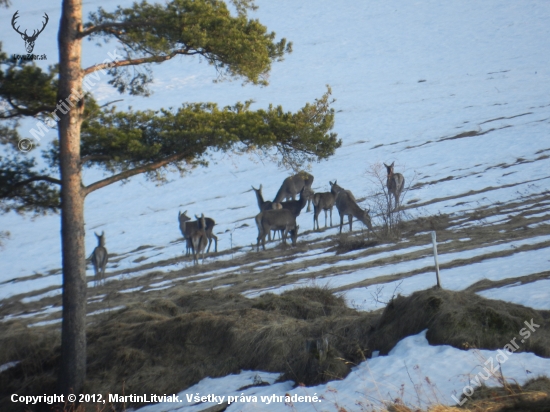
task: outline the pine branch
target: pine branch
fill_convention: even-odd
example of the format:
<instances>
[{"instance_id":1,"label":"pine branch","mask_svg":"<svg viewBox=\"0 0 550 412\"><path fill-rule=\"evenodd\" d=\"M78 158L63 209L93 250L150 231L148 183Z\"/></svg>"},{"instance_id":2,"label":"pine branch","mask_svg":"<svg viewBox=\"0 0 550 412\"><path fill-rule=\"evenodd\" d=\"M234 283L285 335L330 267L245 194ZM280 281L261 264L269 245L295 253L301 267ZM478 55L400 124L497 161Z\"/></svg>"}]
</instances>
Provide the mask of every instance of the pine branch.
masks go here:
<instances>
[{"instance_id":1,"label":"pine branch","mask_svg":"<svg viewBox=\"0 0 550 412\"><path fill-rule=\"evenodd\" d=\"M96 26L92 26L80 32L78 36L79 38L83 38L97 32L104 31L108 31L113 33L113 29L117 28L140 27L148 26L156 24L156 20L143 20L145 21L133 22L125 22L121 23L113 22L101 24Z\"/></svg>"},{"instance_id":2,"label":"pine branch","mask_svg":"<svg viewBox=\"0 0 550 412\"><path fill-rule=\"evenodd\" d=\"M167 55L155 56L141 58L135 59L131 59L113 62L99 64L89 67L83 71L84 76L99 70L116 68L117 67L121 67L139 65L149 63L160 63L171 59L177 55L193 55L200 54L200 51L190 52L188 48L178 49Z\"/></svg>"},{"instance_id":3,"label":"pine branch","mask_svg":"<svg viewBox=\"0 0 550 412\"><path fill-rule=\"evenodd\" d=\"M94 191L109 185L136 175L147 172L156 170L170 163L180 160L186 156L186 154L178 153L156 162L125 171L94 183L85 187L84 190L84 194L85 196Z\"/></svg>"},{"instance_id":4,"label":"pine branch","mask_svg":"<svg viewBox=\"0 0 550 412\"><path fill-rule=\"evenodd\" d=\"M14 192L19 188L27 185L31 183L39 181L43 181L55 184L62 185L61 180L47 176L42 176L34 176L31 178L15 183L8 188L7 188L6 192L2 193L2 198L6 198Z\"/></svg>"}]
</instances>

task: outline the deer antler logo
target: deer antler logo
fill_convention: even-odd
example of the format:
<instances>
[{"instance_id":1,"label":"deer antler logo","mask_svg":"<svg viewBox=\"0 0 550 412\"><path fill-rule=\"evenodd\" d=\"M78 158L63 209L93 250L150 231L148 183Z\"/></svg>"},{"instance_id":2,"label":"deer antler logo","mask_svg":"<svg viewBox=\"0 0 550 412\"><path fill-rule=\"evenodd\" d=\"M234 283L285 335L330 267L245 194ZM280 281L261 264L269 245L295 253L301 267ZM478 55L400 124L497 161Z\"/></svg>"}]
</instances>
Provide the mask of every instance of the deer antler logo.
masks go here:
<instances>
[{"instance_id":1,"label":"deer antler logo","mask_svg":"<svg viewBox=\"0 0 550 412\"><path fill-rule=\"evenodd\" d=\"M25 42L25 46L28 53L32 53L34 48L35 42L39 34L43 31L47 24L49 20L48 14L44 13L45 22L44 20L43 27L39 30L34 30L31 36L27 35L27 30L24 32L19 31L19 26L15 28L16 20L18 17L18 11L16 11L12 18L12 26L17 33L19 33Z\"/></svg>"}]
</instances>

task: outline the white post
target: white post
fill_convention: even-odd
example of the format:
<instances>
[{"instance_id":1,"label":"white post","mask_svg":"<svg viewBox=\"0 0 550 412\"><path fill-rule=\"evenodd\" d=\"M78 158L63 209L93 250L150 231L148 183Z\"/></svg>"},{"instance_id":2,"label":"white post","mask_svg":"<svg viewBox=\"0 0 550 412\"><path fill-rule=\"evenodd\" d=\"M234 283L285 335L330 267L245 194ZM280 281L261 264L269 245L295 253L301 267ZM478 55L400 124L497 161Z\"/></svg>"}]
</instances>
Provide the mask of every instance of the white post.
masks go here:
<instances>
[{"instance_id":1,"label":"white post","mask_svg":"<svg viewBox=\"0 0 550 412\"><path fill-rule=\"evenodd\" d=\"M433 246L435 265L436 271L437 287L441 288L439 273L439 267L437 249L436 232L432 230L431 234Z\"/></svg>"}]
</instances>

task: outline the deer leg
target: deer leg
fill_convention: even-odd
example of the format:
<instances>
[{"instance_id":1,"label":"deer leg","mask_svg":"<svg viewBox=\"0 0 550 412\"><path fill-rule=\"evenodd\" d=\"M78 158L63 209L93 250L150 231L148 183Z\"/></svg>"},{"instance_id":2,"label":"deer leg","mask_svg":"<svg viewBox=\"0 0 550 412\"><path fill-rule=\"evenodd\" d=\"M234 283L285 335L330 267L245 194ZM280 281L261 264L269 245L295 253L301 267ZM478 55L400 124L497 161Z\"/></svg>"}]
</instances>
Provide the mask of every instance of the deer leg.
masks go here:
<instances>
[{"instance_id":1,"label":"deer leg","mask_svg":"<svg viewBox=\"0 0 550 412\"><path fill-rule=\"evenodd\" d=\"M344 219L344 215L342 213L340 216L340 235L342 232L343 223Z\"/></svg>"},{"instance_id":2,"label":"deer leg","mask_svg":"<svg viewBox=\"0 0 550 412\"><path fill-rule=\"evenodd\" d=\"M317 225L317 229L319 229L318 218L318 214L319 216L320 211L318 207L314 205L314 215L313 220L314 226L314 230L316 230L316 223Z\"/></svg>"},{"instance_id":3,"label":"deer leg","mask_svg":"<svg viewBox=\"0 0 550 412\"><path fill-rule=\"evenodd\" d=\"M218 237L213 234L212 235L213 240L214 238L215 244L215 253L219 252L217 250Z\"/></svg>"},{"instance_id":4,"label":"deer leg","mask_svg":"<svg viewBox=\"0 0 550 412\"><path fill-rule=\"evenodd\" d=\"M350 233L352 230L352 223L353 215L348 215L349 224L350 228Z\"/></svg>"},{"instance_id":5,"label":"deer leg","mask_svg":"<svg viewBox=\"0 0 550 412\"><path fill-rule=\"evenodd\" d=\"M331 228L333 224L332 221L332 209L333 209L331 206L330 211L330 224Z\"/></svg>"}]
</instances>

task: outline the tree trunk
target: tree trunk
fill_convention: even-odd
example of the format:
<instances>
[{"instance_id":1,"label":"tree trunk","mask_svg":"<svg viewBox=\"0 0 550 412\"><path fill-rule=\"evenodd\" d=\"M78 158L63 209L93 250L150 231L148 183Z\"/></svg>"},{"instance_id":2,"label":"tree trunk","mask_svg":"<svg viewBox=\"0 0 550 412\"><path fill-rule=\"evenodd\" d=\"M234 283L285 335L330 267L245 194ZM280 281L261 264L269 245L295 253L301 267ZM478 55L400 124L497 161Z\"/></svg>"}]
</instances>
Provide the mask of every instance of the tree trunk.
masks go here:
<instances>
[{"instance_id":1,"label":"tree trunk","mask_svg":"<svg viewBox=\"0 0 550 412\"><path fill-rule=\"evenodd\" d=\"M53 117L58 120L61 182L62 182L61 197L62 204L61 221L63 280L63 307L61 361L58 389L61 394L80 393L83 388L86 374L86 286L84 231L84 195L81 176L80 139L81 115L85 103L75 98L68 100L69 96L75 92L82 96L81 40L78 36L81 29L82 11L81 0L63 0L60 27L58 36L60 72L59 76L58 105Z\"/></svg>"}]
</instances>

